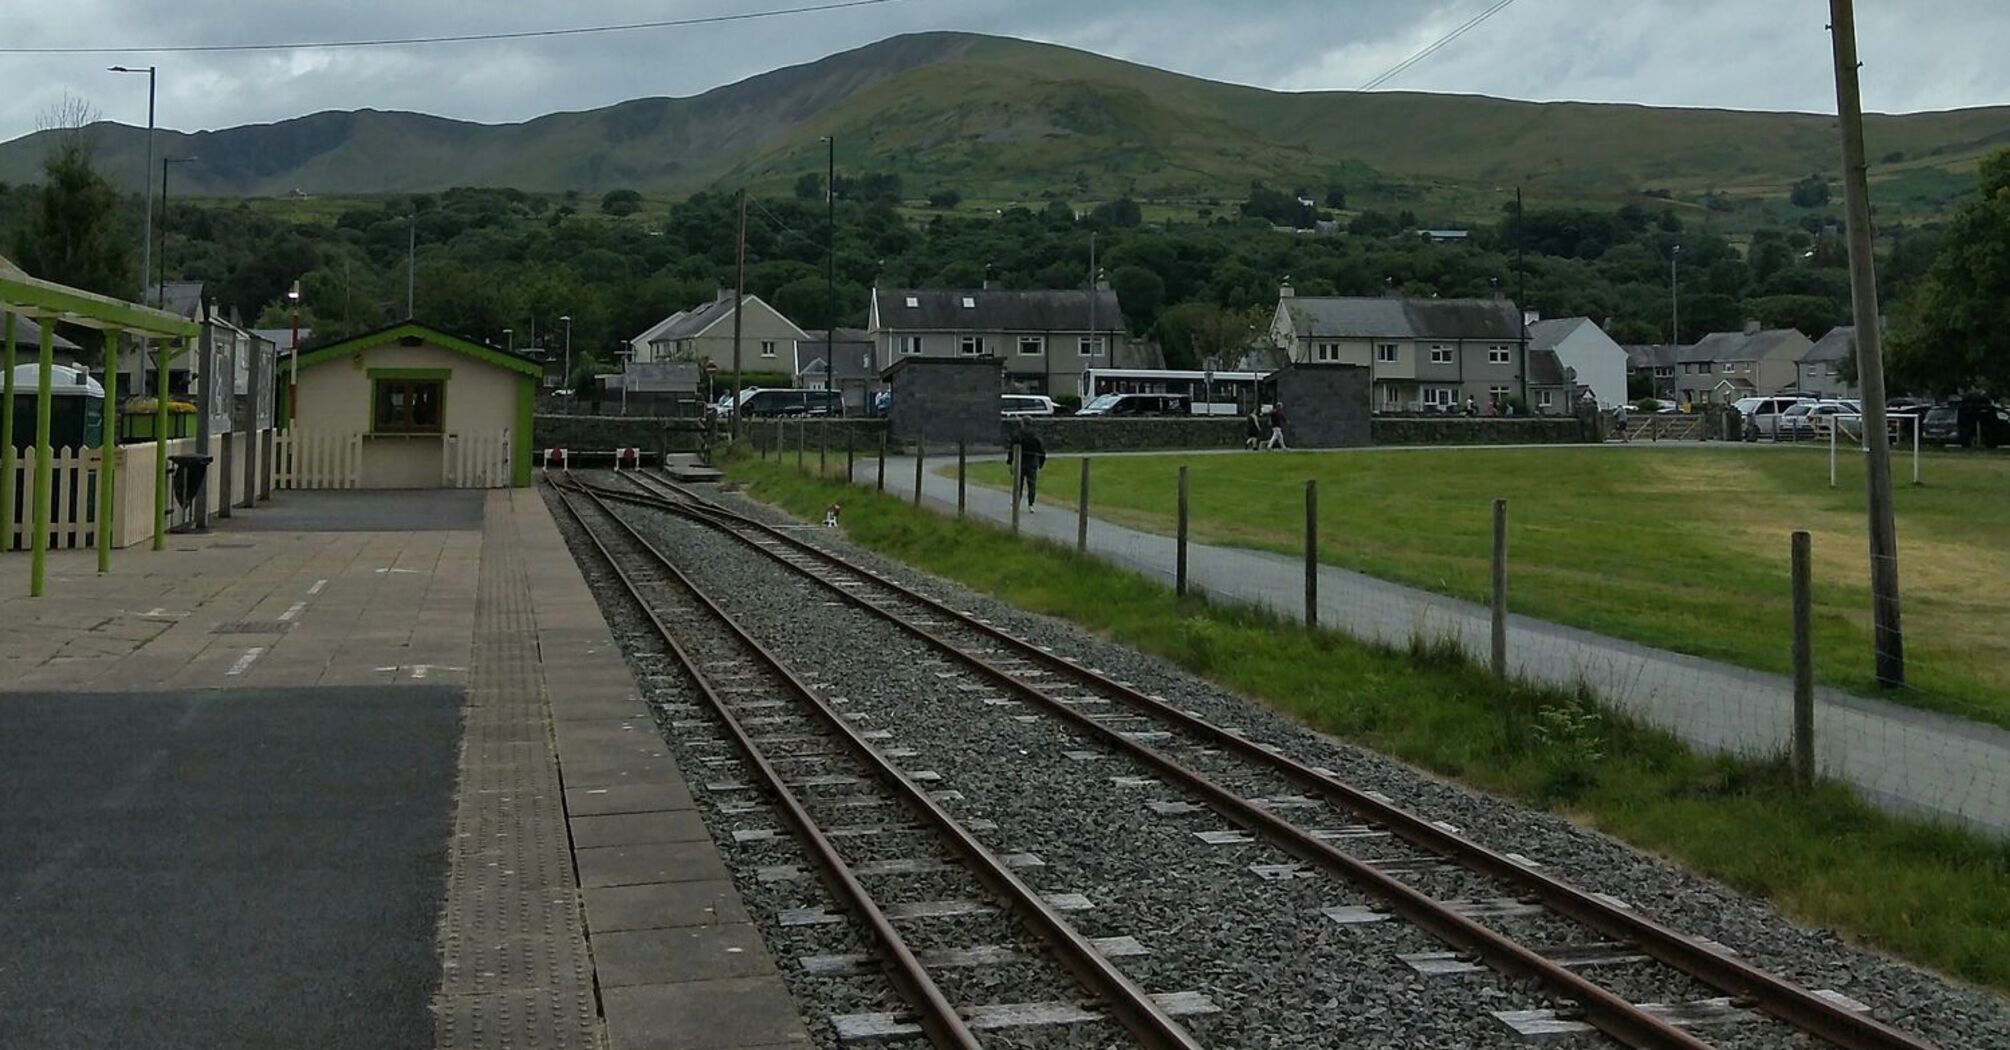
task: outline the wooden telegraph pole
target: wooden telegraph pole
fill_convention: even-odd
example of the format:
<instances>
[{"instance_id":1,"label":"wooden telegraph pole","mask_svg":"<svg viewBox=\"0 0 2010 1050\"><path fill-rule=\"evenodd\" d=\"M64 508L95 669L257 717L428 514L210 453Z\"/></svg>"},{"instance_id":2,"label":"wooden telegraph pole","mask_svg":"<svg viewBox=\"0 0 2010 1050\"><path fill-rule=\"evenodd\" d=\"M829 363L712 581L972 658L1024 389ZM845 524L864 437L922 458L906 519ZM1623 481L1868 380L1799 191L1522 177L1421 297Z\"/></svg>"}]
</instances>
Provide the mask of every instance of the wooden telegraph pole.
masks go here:
<instances>
[{"instance_id":1,"label":"wooden telegraph pole","mask_svg":"<svg viewBox=\"0 0 2010 1050\"><path fill-rule=\"evenodd\" d=\"M1853 0L1829 0L1842 150L1848 245L1867 461L1868 528L1876 677L1885 686L1904 685L1904 660L1895 523L1878 298L1872 255L1872 234Z\"/></svg>"},{"instance_id":2,"label":"wooden telegraph pole","mask_svg":"<svg viewBox=\"0 0 2010 1050\"><path fill-rule=\"evenodd\" d=\"M731 435L736 442L741 431L742 337L742 312L745 290L746 230L747 202L746 191L743 186L738 193L738 228L736 281L733 338L733 367Z\"/></svg>"}]
</instances>

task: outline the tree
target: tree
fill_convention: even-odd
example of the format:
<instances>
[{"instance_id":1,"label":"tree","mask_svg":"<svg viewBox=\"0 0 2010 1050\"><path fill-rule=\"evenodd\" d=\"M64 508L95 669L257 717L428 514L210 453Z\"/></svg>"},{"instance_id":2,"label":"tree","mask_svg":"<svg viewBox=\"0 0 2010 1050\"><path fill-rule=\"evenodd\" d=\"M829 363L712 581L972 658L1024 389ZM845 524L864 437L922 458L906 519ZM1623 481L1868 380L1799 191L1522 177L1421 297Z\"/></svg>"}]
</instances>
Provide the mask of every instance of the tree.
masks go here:
<instances>
[{"instance_id":1,"label":"tree","mask_svg":"<svg viewBox=\"0 0 2010 1050\"><path fill-rule=\"evenodd\" d=\"M928 202L931 207L946 210L952 210L958 207L962 200L961 192L953 188L936 190L929 195Z\"/></svg>"},{"instance_id":2,"label":"tree","mask_svg":"<svg viewBox=\"0 0 2010 1050\"><path fill-rule=\"evenodd\" d=\"M1124 229L1140 227L1143 221L1141 207L1133 200L1127 196L1097 206L1092 213L1092 218L1105 227Z\"/></svg>"},{"instance_id":3,"label":"tree","mask_svg":"<svg viewBox=\"0 0 2010 1050\"><path fill-rule=\"evenodd\" d=\"M824 195L824 177L821 173L809 172L799 177L794 184L793 193L798 200L820 200Z\"/></svg>"},{"instance_id":4,"label":"tree","mask_svg":"<svg viewBox=\"0 0 2010 1050\"><path fill-rule=\"evenodd\" d=\"M1344 187L1335 186L1328 188L1324 201L1326 208L1336 210L1344 210L1347 206L1347 195Z\"/></svg>"},{"instance_id":5,"label":"tree","mask_svg":"<svg viewBox=\"0 0 2010 1050\"><path fill-rule=\"evenodd\" d=\"M1826 206L1831 198L1831 189L1827 179L1819 174L1813 174L1796 182L1790 191L1789 199L1794 206L1804 208L1816 208Z\"/></svg>"},{"instance_id":6,"label":"tree","mask_svg":"<svg viewBox=\"0 0 2010 1050\"><path fill-rule=\"evenodd\" d=\"M1165 303L1165 282L1156 272L1139 266L1121 266L1110 275L1111 285L1118 297L1126 316L1139 331L1147 330L1157 319Z\"/></svg>"},{"instance_id":7,"label":"tree","mask_svg":"<svg viewBox=\"0 0 2010 1050\"><path fill-rule=\"evenodd\" d=\"M44 162L45 181L33 198L27 224L15 241L16 262L36 277L119 298L135 298L132 238L119 220L119 196L95 168L87 143L75 137L63 140Z\"/></svg>"},{"instance_id":8,"label":"tree","mask_svg":"<svg viewBox=\"0 0 2010 1050\"><path fill-rule=\"evenodd\" d=\"M1988 157L1980 166L1979 197L1964 205L1947 226L1938 257L1899 310L1887 366L1896 387L1918 393L1953 394L1975 390L1993 397L2010 394L2010 149Z\"/></svg>"},{"instance_id":9,"label":"tree","mask_svg":"<svg viewBox=\"0 0 2010 1050\"><path fill-rule=\"evenodd\" d=\"M641 210L642 198L638 191L630 189L616 189L604 194L599 208L603 213L613 216L629 216Z\"/></svg>"}]
</instances>

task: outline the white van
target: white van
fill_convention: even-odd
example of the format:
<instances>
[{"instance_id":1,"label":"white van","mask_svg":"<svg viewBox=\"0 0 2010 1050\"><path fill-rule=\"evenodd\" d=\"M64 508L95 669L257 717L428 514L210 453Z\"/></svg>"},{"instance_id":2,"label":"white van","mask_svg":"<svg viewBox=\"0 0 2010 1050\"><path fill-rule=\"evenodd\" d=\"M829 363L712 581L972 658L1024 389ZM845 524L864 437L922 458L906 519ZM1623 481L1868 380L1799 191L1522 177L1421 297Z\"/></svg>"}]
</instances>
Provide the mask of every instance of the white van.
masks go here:
<instances>
[{"instance_id":1,"label":"white van","mask_svg":"<svg viewBox=\"0 0 2010 1050\"><path fill-rule=\"evenodd\" d=\"M1051 416L1059 414L1058 405L1053 399L1044 395L1016 394L1002 394L1001 399L1001 416L1008 417Z\"/></svg>"},{"instance_id":2,"label":"white van","mask_svg":"<svg viewBox=\"0 0 2010 1050\"><path fill-rule=\"evenodd\" d=\"M1790 407L1817 399L1794 395L1771 396L1743 398L1734 403L1742 417L1742 435L1745 441L1755 441L1761 438L1774 438L1778 436L1780 419Z\"/></svg>"}]
</instances>

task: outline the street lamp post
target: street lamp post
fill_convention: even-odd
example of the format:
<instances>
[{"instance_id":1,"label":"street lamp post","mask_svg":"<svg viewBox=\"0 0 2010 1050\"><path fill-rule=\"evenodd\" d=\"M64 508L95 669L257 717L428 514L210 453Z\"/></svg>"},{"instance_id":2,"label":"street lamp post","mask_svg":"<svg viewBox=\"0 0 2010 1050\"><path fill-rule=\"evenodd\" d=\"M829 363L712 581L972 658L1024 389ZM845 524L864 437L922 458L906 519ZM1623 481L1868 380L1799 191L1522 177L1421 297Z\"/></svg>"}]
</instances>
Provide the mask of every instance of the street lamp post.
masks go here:
<instances>
[{"instance_id":1,"label":"street lamp post","mask_svg":"<svg viewBox=\"0 0 2010 1050\"><path fill-rule=\"evenodd\" d=\"M571 347L572 325L572 319L569 315L562 315L560 319L564 326L564 367L560 381L562 385L569 389L571 385L572 352Z\"/></svg>"},{"instance_id":2,"label":"street lamp post","mask_svg":"<svg viewBox=\"0 0 2010 1050\"><path fill-rule=\"evenodd\" d=\"M160 259L156 303L165 309L165 281L168 264L166 245L168 229L168 214L169 172L172 165L190 163L199 159L194 156L166 157L161 159L159 246Z\"/></svg>"},{"instance_id":3,"label":"street lamp post","mask_svg":"<svg viewBox=\"0 0 2010 1050\"><path fill-rule=\"evenodd\" d=\"M286 295L290 307L292 320L292 343L286 412L287 428L292 429L297 411L298 364L300 352L301 288L297 278L291 285Z\"/></svg>"},{"instance_id":4,"label":"street lamp post","mask_svg":"<svg viewBox=\"0 0 2010 1050\"><path fill-rule=\"evenodd\" d=\"M1682 245L1676 244L1671 249L1671 347L1680 348L1679 317L1679 261ZM1678 375L1675 388L1670 392L1677 395L1676 400L1680 402L1679 393L1680 386L1679 373L1680 366L1678 362ZM1679 359L1679 350L1676 355Z\"/></svg>"},{"instance_id":5,"label":"street lamp post","mask_svg":"<svg viewBox=\"0 0 2010 1050\"><path fill-rule=\"evenodd\" d=\"M148 126L146 142L146 159L141 173L144 201L142 232L142 265L138 290L139 296L144 300L146 288L152 277L151 255L153 206L151 177L156 120L157 66L140 67L112 66L108 71L124 74L145 74L148 78ZM135 365L138 393L144 393L144 379L145 363L151 348L151 339L142 339L139 360ZM157 378L158 396L164 399L167 395L166 372L156 366L160 374Z\"/></svg>"},{"instance_id":6,"label":"street lamp post","mask_svg":"<svg viewBox=\"0 0 2010 1050\"><path fill-rule=\"evenodd\" d=\"M506 344L506 352L514 353L514 343L513 339L514 333L512 328L504 328L503 333Z\"/></svg>"},{"instance_id":7,"label":"street lamp post","mask_svg":"<svg viewBox=\"0 0 2010 1050\"><path fill-rule=\"evenodd\" d=\"M836 384L834 364L834 338L837 315L837 299L835 289L835 144L834 136L825 137L827 145L827 300L826 351L827 385L834 388Z\"/></svg>"}]
</instances>

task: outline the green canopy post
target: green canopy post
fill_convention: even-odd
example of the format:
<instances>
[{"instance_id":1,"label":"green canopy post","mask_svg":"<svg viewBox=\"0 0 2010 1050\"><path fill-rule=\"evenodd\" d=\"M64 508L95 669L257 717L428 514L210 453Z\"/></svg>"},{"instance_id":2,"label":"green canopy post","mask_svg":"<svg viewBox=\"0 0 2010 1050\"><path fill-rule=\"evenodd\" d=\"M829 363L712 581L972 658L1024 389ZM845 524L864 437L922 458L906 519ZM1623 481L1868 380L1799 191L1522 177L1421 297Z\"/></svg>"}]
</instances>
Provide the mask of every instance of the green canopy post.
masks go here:
<instances>
[{"instance_id":1,"label":"green canopy post","mask_svg":"<svg viewBox=\"0 0 2010 1050\"><path fill-rule=\"evenodd\" d=\"M52 409L53 325L45 320L40 327L39 366L37 383L34 470L32 485L31 576L30 597L41 597L44 593L51 475L50 418Z\"/></svg>"},{"instance_id":2,"label":"green canopy post","mask_svg":"<svg viewBox=\"0 0 2010 1050\"><path fill-rule=\"evenodd\" d=\"M13 442L16 350L15 345L17 315L9 311L4 318L4 333L0 333L0 378L0 409L0 552L11 551L15 508L15 450Z\"/></svg>"},{"instance_id":3,"label":"green canopy post","mask_svg":"<svg viewBox=\"0 0 2010 1050\"><path fill-rule=\"evenodd\" d=\"M152 537L152 550L159 551L164 549L168 500L168 466L167 451L169 416L169 364L171 355L168 340L161 340L158 344L156 363L157 386L155 416L154 515Z\"/></svg>"},{"instance_id":4,"label":"green canopy post","mask_svg":"<svg viewBox=\"0 0 2010 1050\"><path fill-rule=\"evenodd\" d=\"M95 531L99 574L104 574L110 571L110 552L116 538L117 504L116 476L118 455L117 437L118 427L118 379L124 342L130 337L121 333L107 333L100 461L101 465L99 487L96 497L98 511Z\"/></svg>"}]
</instances>

